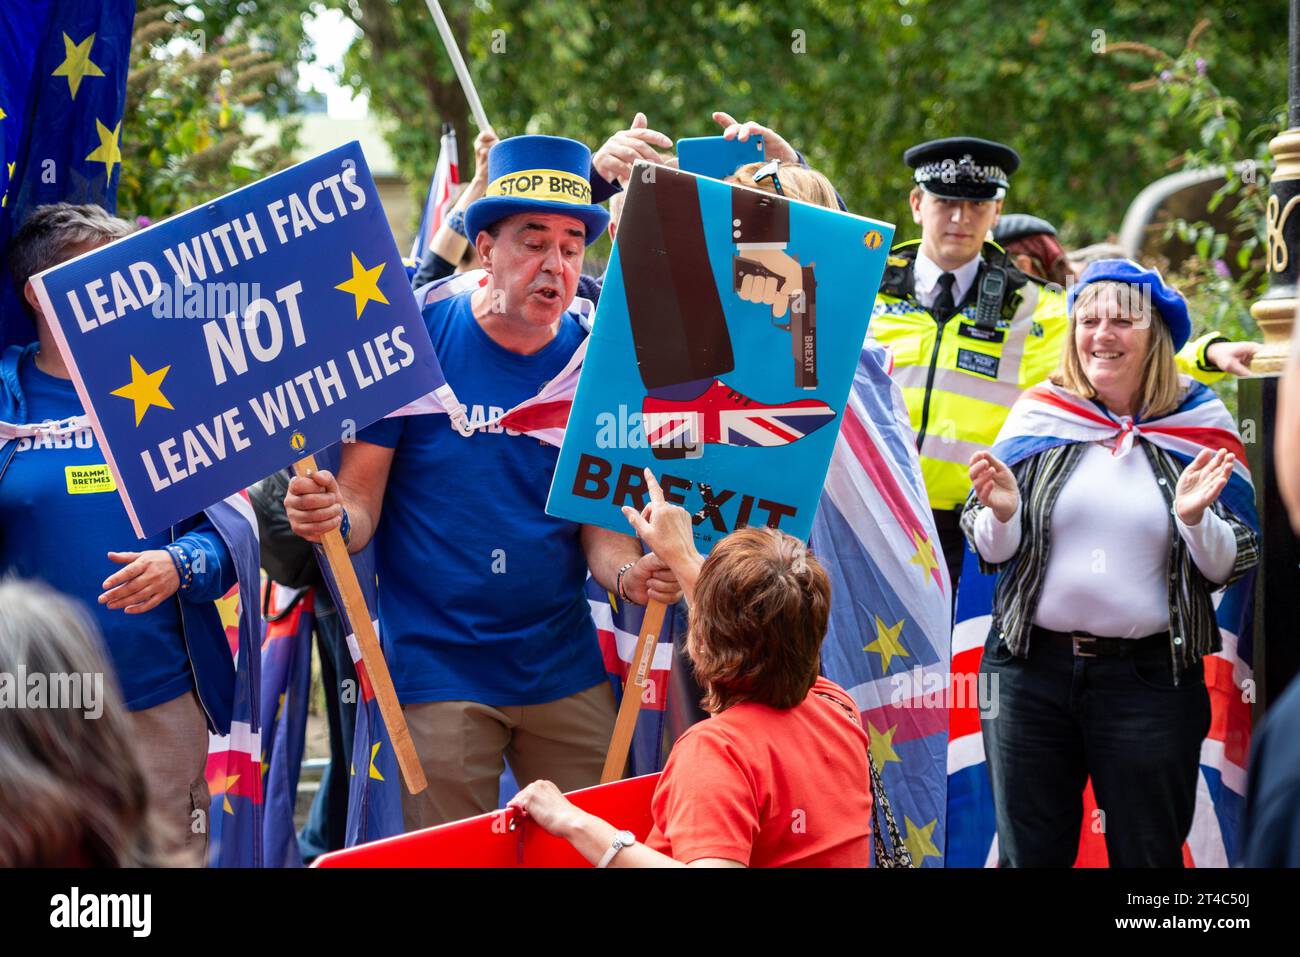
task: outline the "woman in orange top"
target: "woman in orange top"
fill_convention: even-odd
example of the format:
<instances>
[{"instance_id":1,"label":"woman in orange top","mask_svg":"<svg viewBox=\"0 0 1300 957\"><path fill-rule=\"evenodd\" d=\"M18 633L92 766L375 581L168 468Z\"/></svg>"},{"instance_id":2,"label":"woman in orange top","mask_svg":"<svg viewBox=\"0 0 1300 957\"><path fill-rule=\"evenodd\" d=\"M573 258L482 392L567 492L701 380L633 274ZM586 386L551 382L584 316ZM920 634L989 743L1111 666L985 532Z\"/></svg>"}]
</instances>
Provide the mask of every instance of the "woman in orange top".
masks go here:
<instances>
[{"instance_id":1,"label":"woman in orange top","mask_svg":"<svg viewBox=\"0 0 1300 957\"><path fill-rule=\"evenodd\" d=\"M853 701L844 690L819 675L819 649L827 629L831 587L824 571L799 540L769 528L746 528L728 535L705 560L695 549L689 512L666 502L650 470L645 471L651 500L643 513L623 508L638 535L672 568L691 605L691 626L686 646L712 718L690 727L675 744L652 799L654 827L649 836L635 836L573 806L550 781L534 781L510 802L548 832L565 839L596 866L869 866L871 799L867 739Z\"/></svg>"}]
</instances>

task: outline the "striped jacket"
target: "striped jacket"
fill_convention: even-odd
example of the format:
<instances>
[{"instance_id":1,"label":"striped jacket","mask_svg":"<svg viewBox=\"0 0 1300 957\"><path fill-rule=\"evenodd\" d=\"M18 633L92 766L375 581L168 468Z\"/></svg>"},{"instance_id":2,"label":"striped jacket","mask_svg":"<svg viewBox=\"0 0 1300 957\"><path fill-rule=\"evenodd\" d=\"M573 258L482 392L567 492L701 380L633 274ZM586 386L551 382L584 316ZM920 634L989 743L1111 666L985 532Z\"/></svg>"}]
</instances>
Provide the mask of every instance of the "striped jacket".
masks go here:
<instances>
[{"instance_id":1,"label":"striped jacket","mask_svg":"<svg viewBox=\"0 0 1300 957\"><path fill-rule=\"evenodd\" d=\"M1051 545L1051 515L1059 493L1077 465L1084 448L1083 442L1053 447L1011 466L1022 496L1020 546L1013 557L1002 564L989 564L980 556L981 571L998 574L994 596L993 625L1013 655L1028 656L1032 623L1039 603ZM1215 513L1228 522L1235 533L1237 552L1228 582L1216 585L1201 573L1176 527L1173 511L1174 494L1183 466L1173 455L1139 438L1137 443L1148 457L1159 488L1169 507L1170 553L1167 561L1171 659L1176 683L1182 672L1205 655L1221 650L1221 639L1211 594L1241 578L1259 562L1258 535L1216 501L1212 507ZM974 523L983 506L971 492L962 511L961 526L968 540L973 543Z\"/></svg>"}]
</instances>

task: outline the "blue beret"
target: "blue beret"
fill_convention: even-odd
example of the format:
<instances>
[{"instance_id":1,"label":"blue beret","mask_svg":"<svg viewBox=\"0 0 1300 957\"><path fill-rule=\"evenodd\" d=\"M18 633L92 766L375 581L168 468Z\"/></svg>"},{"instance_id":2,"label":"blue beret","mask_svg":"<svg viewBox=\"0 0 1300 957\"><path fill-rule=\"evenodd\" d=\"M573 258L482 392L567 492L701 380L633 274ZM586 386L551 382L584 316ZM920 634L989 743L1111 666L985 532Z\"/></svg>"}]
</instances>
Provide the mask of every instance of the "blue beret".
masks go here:
<instances>
[{"instance_id":1,"label":"blue beret","mask_svg":"<svg viewBox=\"0 0 1300 957\"><path fill-rule=\"evenodd\" d=\"M1157 270L1145 268L1132 260L1124 259L1101 259L1088 264L1079 280L1067 293L1067 307L1073 318L1075 300L1079 292L1089 285L1099 282L1114 282L1141 286L1148 290L1153 304L1170 332L1175 350L1181 349L1191 336L1191 323L1185 298L1165 282Z\"/></svg>"}]
</instances>

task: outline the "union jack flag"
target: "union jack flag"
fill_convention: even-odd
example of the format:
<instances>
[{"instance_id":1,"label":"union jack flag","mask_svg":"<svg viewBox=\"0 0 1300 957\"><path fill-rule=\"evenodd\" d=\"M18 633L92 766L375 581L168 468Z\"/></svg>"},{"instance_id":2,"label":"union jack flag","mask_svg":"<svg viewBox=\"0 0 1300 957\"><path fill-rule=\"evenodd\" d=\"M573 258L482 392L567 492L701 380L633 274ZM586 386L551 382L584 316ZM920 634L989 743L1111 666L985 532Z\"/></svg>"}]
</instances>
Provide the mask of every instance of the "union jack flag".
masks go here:
<instances>
[{"instance_id":1,"label":"union jack flag","mask_svg":"<svg viewBox=\"0 0 1300 957\"><path fill-rule=\"evenodd\" d=\"M415 260L417 269L422 261L434 236L442 224L453 202L454 188L459 182L458 149L454 128L449 124L445 124L441 138L439 155L426 197L420 225L414 239L409 258Z\"/></svg>"},{"instance_id":2,"label":"union jack flag","mask_svg":"<svg viewBox=\"0 0 1300 957\"><path fill-rule=\"evenodd\" d=\"M262 867L262 842L263 811L260 686L261 682L261 615L258 601L260 580L258 530L255 513L246 492L240 492L204 510L233 556L239 584L217 604L235 660L236 682L230 735L209 734L209 752L205 772L211 797L209 819L209 866Z\"/></svg>"},{"instance_id":3,"label":"union jack flag","mask_svg":"<svg viewBox=\"0 0 1300 957\"><path fill-rule=\"evenodd\" d=\"M870 339L860 356L809 543L833 582L830 624L822 649L822 672L853 695L869 737L870 750L915 866L944 867L947 804L944 759L950 691L948 687L951 587L939 548L901 388L889 377L889 355Z\"/></svg>"},{"instance_id":4,"label":"union jack flag","mask_svg":"<svg viewBox=\"0 0 1300 957\"><path fill-rule=\"evenodd\" d=\"M757 402L728 387L720 381L714 381L701 397L686 402L647 397L644 403L644 426L648 443L654 447L675 446L695 448L706 442L751 447L769 447L789 444L834 420L835 410L819 400L808 399L776 405Z\"/></svg>"}]
</instances>

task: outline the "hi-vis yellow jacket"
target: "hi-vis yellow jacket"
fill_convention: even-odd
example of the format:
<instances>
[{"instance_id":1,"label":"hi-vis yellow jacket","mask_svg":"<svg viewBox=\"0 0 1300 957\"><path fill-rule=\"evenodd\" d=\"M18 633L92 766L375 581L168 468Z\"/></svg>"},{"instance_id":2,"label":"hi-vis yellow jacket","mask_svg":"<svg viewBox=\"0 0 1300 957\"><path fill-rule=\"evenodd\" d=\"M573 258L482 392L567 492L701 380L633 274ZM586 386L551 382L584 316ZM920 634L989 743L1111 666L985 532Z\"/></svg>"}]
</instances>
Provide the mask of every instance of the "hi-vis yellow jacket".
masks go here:
<instances>
[{"instance_id":1,"label":"hi-vis yellow jacket","mask_svg":"<svg viewBox=\"0 0 1300 957\"><path fill-rule=\"evenodd\" d=\"M913 266L919 240L897 245L890 254L868 333L893 352L893 377L904 393L932 509L951 510L964 503L970 490L968 471L971 454L991 446L1015 400L1024 389L1045 380L1058 366L1069 328L1064 291L1009 267L1002 314L993 330L975 324L976 301L986 266L982 265L958 312L941 326L915 298ZM1209 384L1223 375L1205 362L1204 350L1221 336L1211 333L1189 343L1178 353L1179 370ZM983 253L986 263L993 254L1001 260L1001 248L986 242Z\"/></svg>"}]
</instances>

